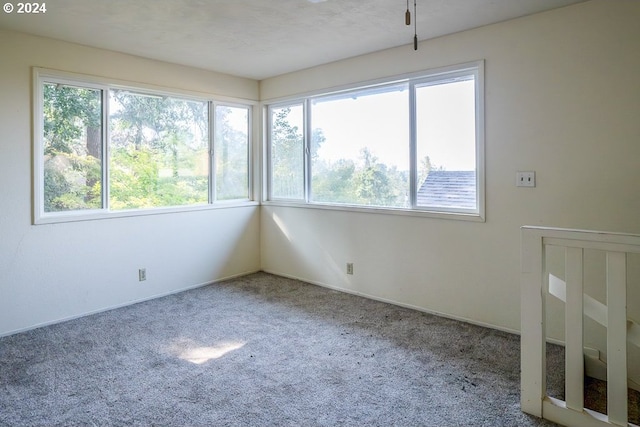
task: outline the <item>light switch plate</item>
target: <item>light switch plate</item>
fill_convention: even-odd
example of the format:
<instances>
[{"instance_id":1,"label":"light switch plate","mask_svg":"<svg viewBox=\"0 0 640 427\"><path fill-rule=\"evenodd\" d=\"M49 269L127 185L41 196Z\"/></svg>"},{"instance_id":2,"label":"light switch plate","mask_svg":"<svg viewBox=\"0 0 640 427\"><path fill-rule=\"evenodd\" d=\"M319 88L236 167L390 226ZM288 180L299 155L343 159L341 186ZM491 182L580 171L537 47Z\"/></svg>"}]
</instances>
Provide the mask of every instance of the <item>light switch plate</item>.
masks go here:
<instances>
[{"instance_id":1,"label":"light switch plate","mask_svg":"<svg viewBox=\"0 0 640 427\"><path fill-rule=\"evenodd\" d=\"M516 173L516 186L521 187L536 187L535 180L535 171L523 171Z\"/></svg>"}]
</instances>

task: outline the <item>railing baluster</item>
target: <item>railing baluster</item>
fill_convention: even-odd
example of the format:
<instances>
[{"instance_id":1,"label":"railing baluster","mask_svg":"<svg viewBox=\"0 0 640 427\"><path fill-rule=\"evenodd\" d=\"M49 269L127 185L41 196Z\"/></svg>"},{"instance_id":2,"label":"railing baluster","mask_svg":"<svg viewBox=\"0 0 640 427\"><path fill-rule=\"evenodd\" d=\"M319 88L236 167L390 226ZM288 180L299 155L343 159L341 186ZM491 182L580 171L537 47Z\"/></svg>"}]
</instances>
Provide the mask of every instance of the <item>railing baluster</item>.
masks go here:
<instances>
[{"instance_id":1,"label":"railing baluster","mask_svg":"<svg viewBox=\"0 0 640 427\"><path fill-rule=\"evenodd\" d=\"M626 304L626 254L622 252L607 252L607 259L606 263L608 320L607 335L607 398L608 418L610 423L622 426L627 426L628 417L627 406L627 376L626 323L627 319Z\"/></svg>"},{"instance_id":2,"label":"railing baluster","mask_svg":"<svg viewBox=\"0 0 640 427\"><path fill-rule=\"evenodd\" d=\"M565 355L565 367L566 377L565 381L566 395L566 404L568 408L582 412L584 403L584 370L583 335L583 249L568 247L566 251L565 272L566 286L565 331L566 350Z\"/></svg>"}]
</instances>

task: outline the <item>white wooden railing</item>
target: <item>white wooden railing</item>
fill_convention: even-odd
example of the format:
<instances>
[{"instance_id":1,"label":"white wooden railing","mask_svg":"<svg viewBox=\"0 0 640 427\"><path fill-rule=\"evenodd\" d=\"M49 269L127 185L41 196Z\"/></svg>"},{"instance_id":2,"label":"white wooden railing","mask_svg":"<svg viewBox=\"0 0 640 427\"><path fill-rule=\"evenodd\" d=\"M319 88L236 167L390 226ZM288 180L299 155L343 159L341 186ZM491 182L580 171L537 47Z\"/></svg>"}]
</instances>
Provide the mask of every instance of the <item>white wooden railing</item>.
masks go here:
<instances>
[{"instance_id":1,"label":"white wooden railing","mask_svg":"<svg viewBox=\"0 0 640 427\"><path fill-rule=\"evenodd\" d=\"M535 227L522 227L521 279L521 407L523 411L563 425L576 426L628 426L628 422L627 369L627 304L626 297L627 275L627 253L640 253L640 235ZM594 249L606 252L606 275L607 377L607 415L584 408L584 358L583 335L584 301L583 282L583 249ZM546 395L546 356L545 299L549 288L545 265L547 246L565 247L565 281L566 285L565 330L565 401Z\"/></svg>"}]
</instances>

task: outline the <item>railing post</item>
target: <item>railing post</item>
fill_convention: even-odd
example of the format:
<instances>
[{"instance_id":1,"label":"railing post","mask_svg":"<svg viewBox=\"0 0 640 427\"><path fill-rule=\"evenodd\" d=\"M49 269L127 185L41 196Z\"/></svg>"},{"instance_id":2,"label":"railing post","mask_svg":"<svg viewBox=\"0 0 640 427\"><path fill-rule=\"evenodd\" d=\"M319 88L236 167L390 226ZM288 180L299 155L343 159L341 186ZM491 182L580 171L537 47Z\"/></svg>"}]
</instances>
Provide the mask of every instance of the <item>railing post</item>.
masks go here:
<instances>
[{"instance_id":1,"label":"railing post","mask_svg":"<svg viewBox=\"0 0 640 427\"><path fill-rule=\"evenodd\" d=\"M543 288L543 262L544 256L542 236L538 231L522 228L521 279L521 410L542 418L542 402L546 392L546 349L544 319Z\"/></svg>"}]
</instances>

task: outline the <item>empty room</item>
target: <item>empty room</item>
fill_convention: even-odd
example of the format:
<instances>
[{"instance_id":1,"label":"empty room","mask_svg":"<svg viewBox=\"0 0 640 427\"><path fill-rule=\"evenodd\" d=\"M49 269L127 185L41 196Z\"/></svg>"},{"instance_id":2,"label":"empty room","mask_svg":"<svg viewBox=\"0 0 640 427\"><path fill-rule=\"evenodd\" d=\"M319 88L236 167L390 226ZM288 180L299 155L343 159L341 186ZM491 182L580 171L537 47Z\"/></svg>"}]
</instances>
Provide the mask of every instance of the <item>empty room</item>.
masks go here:
<instances>
[{"instance_id":1,"label":"empty room","mask_svg":"<svg viewBox=\"0 0 640 427\"><path fill-rule=\"evenodd\" d=\"M24 3L6 0L0 18L0 425L399 425L640 425L640 1L632 0L112 0L62 0Z\"/></svg>"}]
</instances>

